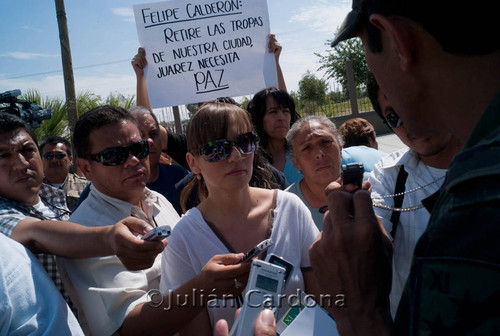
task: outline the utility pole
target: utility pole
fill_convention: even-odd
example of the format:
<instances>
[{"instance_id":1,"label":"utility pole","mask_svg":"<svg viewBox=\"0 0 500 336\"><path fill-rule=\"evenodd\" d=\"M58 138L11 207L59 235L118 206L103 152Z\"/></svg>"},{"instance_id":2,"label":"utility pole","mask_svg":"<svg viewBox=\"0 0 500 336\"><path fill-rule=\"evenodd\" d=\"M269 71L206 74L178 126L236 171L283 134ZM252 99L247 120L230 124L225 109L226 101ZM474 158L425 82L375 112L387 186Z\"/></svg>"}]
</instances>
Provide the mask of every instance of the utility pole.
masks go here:
<instances>
[{"instance_id":1,"label":"utility pole","mask_svg":"<svg viewBox=\"0 0 500 336\"><path fill-rule=\"evenodd\" d=\"M351 105L351 109L353 117L353 118L357 116L358 116L359 112L357 101L357 96L355 83L354 78L354 73L352 65L352 63L350 59L346 58L346 64L345 62L347 75L348 84L348 88Z\"/></svg>"},{"instance_id":2,"label":"utility pole","mask_svg":"<svg viewBox=\"0 0 500 336\"><path fill-rule=\"evenodd\" d=\"M172 109L173 109L174 121L175 125L176 133L183 133L181 120L180 115L180 111L179 106L173 106Z\"/></svg>"},{"instance_id":3,"label":"utility pole","mask_svg":"<svg viewBox=\"0 0 500 336\"><path fill-rule=\"evenodd\" d=\"M70 130L72 134L78 118L74 80L70 45L65 8L64 4L64 0L55 0L56 10L59 32L63 70L65 90L67 111Z\"/></svg>"}]
</instances>

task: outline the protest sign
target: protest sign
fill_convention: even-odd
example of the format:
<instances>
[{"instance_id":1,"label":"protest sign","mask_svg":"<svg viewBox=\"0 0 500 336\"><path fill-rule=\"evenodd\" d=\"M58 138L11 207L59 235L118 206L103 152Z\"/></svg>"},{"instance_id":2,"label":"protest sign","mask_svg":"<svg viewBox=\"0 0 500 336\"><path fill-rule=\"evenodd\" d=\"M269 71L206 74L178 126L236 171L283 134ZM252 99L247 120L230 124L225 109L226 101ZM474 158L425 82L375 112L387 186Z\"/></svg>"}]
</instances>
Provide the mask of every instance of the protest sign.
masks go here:
<instances>
[{"instance_id":1,"label":"protest sign","mask_svg":"<svg viewBox=\"0 0 500 336\"><path fill-rule=\"evenodd\" d=\"M140 45L146 50L148 65L145 70L147 85L151 107L156 108L207 101L220 97L233 97L253 94L266 87L277 86L277 75L274 55L268 52L269 19L266 0L196 0L190 1L180 0L134 5L134 12Z\"/></svg>"}]
</instances>

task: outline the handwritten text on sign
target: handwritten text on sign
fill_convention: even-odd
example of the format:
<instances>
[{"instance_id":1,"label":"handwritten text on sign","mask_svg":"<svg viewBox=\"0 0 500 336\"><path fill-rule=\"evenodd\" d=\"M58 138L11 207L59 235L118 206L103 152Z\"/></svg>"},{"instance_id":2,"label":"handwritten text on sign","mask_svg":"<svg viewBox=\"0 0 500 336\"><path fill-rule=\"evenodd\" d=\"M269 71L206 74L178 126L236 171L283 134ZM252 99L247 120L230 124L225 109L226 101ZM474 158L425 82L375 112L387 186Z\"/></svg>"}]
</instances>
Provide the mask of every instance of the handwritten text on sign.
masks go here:
<instances>
[{"instance_id":1,"label":"handwritten text on sign","mask_svg":"<svg viewBox=\"0 0 500 336\"><path fill-rule=\"evenodd\" d=\"M239 96L253 94L266 87L277 86L276 66L274 56L267 51L269 24L266 0L234 0L220 1L198 0L194 1L175 0L162 2L134 5L134 11L140 45L146 50L148 65L145 72L151 107L155 108L207 101L223 96Z\"/></svg>"}]
</instances>

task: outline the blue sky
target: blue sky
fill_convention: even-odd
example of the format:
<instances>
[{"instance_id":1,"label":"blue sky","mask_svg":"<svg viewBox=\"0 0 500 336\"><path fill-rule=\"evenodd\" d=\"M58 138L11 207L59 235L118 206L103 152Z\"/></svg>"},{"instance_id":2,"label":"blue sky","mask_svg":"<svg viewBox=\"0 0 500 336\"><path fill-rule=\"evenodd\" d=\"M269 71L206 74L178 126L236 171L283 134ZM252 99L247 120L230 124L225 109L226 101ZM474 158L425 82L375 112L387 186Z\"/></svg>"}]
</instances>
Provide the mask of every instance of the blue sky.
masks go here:
<instances>
[{"instance_id":1,"label":"blue sky","mask_svg":"<svg viewBox=\"0 0 500 336\"><path fill-rule=\"evenodd\" d=\"M154 2L137 0L66 0L65 4L68 23L76 90L77 93L88 91L106 97L111 92L118 92L127 95L135 94L135 78L130 61L135 54L139 45L132 7L134 4ZM0 0L0 29L1 33L0 54L0 92L13 89L19 89L23 92L31 88L36 89L44 96L64 98L64 88L58 30L54 0ZM324 74L316 71L319 65L315 52L324 53L329 47L325 45L326 40L331 38L350 8L351 0L268 0L268 6L271 30L283 46L281 64L289 91L297 91L298 81L308 69L321 78Z\"/></svg>"}]
</instances>

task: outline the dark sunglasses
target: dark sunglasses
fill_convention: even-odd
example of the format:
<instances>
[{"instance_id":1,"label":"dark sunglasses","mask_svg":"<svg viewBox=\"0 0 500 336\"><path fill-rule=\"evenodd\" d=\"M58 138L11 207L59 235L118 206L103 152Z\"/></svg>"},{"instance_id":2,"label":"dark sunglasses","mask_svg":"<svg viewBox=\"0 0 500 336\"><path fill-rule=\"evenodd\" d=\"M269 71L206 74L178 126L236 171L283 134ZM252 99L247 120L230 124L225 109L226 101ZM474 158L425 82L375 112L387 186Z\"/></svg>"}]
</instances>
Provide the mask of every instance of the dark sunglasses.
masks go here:
<instances>
[{"instance_id":1,"label":"dark sunglasses","mask_svg":"<svg viewBox=\"0 0 500 336\"><path fill-rule=\"evenodd\" d=\"M43 154L43 157L48 160L55 158L59 160L60 160L66 157L66 154L64 153L58 153L54 154L50 152L46 152L48 153Z\"/></svg>"},{"instance_id":2,"label":"dark sunglasses","mask_svg":"<svg viewBox=\"0 0 500 336\"><path fill-rule=\"evenodd\" d=\"M394 128L400 127L403 123L399 117L396 113L392 108L389 107L387 108L391 110L390 114L389 112L385 117L385 120L389 127Z\"/></svg>"},{"instance_id":3,"label":"dark sunglasses","mask_svg":"<svg viewBox=\"0 0 500 336\"><path fill-rule=\"evenodd\" d=\"M238 136L236 138L234 141L229 141L225 139L219 139L214 141L210 141L205 144L199 148L200 155L208 162L215 162L226 159L230 156L232 152L232 148L234 147L242 154L247 154L255 152L258 146L258 137L256 133L252 131Z\"/></svg>"},{"instance_id":4,"label":"dark sunglasses","mask_svg":"<svg viewBox=\"0 0 500 336\"><path fill-rule=\"evenodd\" d=\"M100 152L96 154L87 155L86 158L100 163L105 166L114 166L122 164L126 162L130 154L131 154L140 160L144 159L149 153L149 146L147 141L143 140L132 144L128 146L120 146L107 148Z\"/></svg>"}]
</instances>

